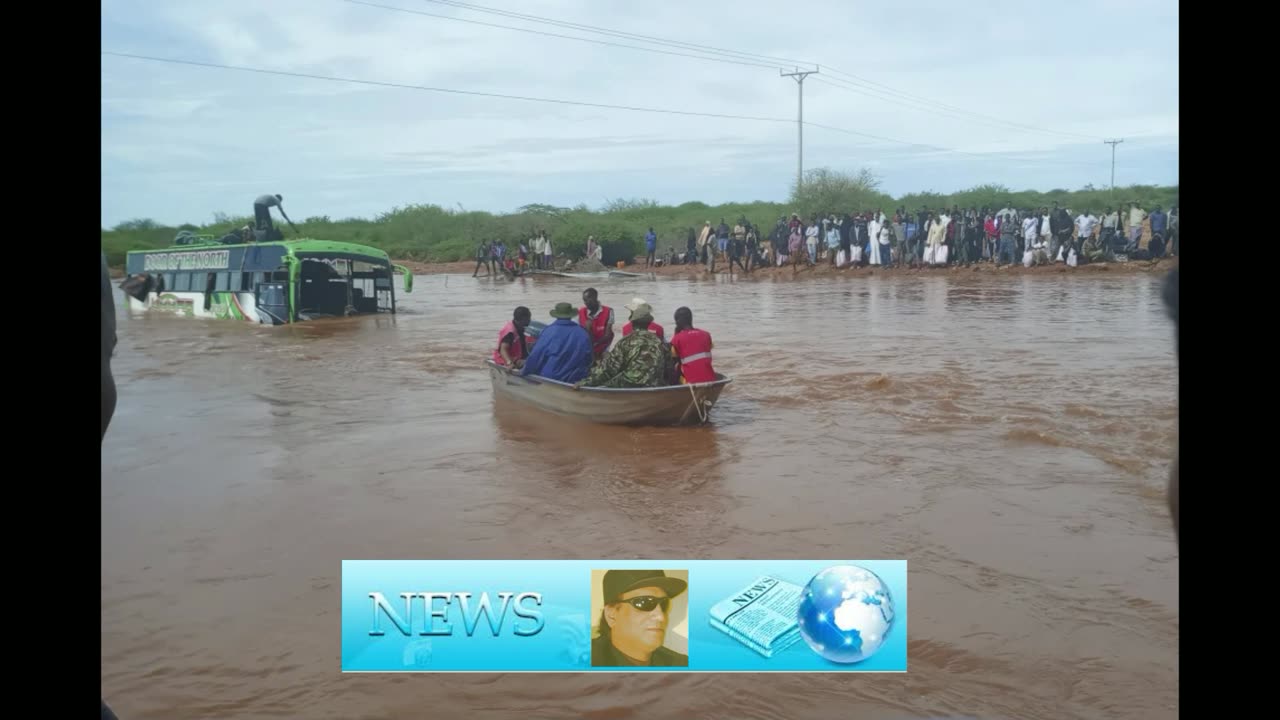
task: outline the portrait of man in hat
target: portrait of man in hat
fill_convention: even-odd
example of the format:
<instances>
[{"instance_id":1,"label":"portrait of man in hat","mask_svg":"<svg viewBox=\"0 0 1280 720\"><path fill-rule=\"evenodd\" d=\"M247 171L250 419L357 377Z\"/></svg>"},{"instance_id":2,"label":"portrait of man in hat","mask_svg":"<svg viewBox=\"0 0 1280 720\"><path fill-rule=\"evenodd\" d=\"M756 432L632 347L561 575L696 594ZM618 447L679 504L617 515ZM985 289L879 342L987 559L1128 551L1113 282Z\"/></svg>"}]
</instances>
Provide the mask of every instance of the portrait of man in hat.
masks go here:
<instances>
[{"instance_id":1,"label":"portrait of man in hat","mask_svg":"<svg viewBox=\"0 0 1280 720\"><path fill-rule=\"evenodd\" d=\"M629 666L688 667L688 656L665 645L672 616L673 602L684 594L688 587L686 571L640 570L608 570L602 574L593 571L593 580L599 583L601 608L591 647L591 664L595 667L624 667Z\"/></svg>"}]
</instances>

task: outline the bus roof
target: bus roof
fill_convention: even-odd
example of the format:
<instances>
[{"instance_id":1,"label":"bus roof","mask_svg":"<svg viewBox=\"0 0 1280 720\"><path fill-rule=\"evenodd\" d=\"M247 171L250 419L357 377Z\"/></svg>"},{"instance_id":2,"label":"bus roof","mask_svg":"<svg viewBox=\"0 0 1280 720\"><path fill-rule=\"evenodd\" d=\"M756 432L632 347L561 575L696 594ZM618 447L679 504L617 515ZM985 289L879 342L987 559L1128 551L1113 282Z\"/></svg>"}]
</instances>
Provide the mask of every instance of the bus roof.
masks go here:
<instances>
[{"instance_id":1,"label":"bus roof","mask_svg":"<svg viewBox=\"0 0 1280 720\"><path fill-rule=\"evenodd\" d=\"M311 254L315 255L334 254L357 255L390 262L388 254L383 250L369 246L355 243L322 240L311 238L298 238L288 240L225 244L213 239L201 242L195 242L161 248L153 248L128 251L127 255L136 255L187 251L205 249L231 249L255 247L281 247L289 254Z\"/></svg>"}]
</instances>

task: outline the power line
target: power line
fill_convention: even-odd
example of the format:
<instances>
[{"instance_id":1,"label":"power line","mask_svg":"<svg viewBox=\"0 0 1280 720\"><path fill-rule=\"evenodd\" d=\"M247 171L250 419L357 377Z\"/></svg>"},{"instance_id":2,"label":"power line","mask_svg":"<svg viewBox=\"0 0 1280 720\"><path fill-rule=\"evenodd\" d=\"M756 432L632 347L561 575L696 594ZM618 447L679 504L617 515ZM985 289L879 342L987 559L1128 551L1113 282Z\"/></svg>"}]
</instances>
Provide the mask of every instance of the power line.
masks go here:
<instances>
[{"instance_id":1,"label":"power line","mask_svg":"<svg viewBox=\"0 0 1280 720\"><path fill-rule=\"evenodd\" d=\"M1090 140L1098 140L1096 136L1060 131L1023 124L968 110L933 99L899 90L890 86L847 73L828 66L821 66L826 70L837 75L843 75L850 79L834 78L839 81L858 86L864 86L921 103L928 104L978 118L984 118L997 122L1026 130Z\"/></svg>"},{"instance_id":2,"label":"power line","mask_svg":"<svg viewBox=\"0 0 1280 720\"><path fill-rule=\"evenodd\" d=\"M954 119L968 120L1007 130L1014 129L1069 137L1092 138L1038 128L962 110L946 110L945 106L933 107L928 103L911 99L906 96L901 98L892 96L888 92L863 88L838 78L819 78L818 82L829 86L881 100L919 111L927 112Z\"/></svg>"},{"instance_id":3,"label":"power line","mask_svg":"<svg viewBox=\"0 0 1280 720\"><path fill-rule=\"evenodd\" d=\"M423 1L462 9L520 19L532 22L580 30L622 38L647 41L652 43L685 49L692 49L705 53L751 59L761 59L770 60L790 66L797 65L813 65L806 61L747 53L728 49L705 46L695 43L667 39L560 20L534 15L530 15L451 0L421 0Z\"/></svg>"},{"instance_id":4,"label":"power line","mask_svg":"<svg viewBox=\"0 0 1280 720\"><path fill-rule=\"evenodd\" d=\"M840 133L864 137L888 142L913 146L930 150L936 152L947 152L979 158L1000 158L1015 162L1025 162L1094 167L1101 167L1101 163L1092 163L1072 161L1061 161L1039 158L1017 158L998 153L977 153L926 144L911 142L889 137L822 124L805 122L809 126Z\"/></svg>"},{"instance_id":5,"label":"power line","mask_svg":"<svg viewBox=\"0 0 1280 720\"><path fill-rule=\"evenodd\" d=\"M368 80L248 67L108 51L103 50L103 55L166 63L196 66L256 73L404 89L535 102L665 114L786 123L793 122L787 119L642 107L504 94Z\"/></svg>"},{"instance_id":6,"label":"power line","mask_svg":"<svg viewBox=\"0 0 1280 720\"><path fill-rule=\"evenodd\" d=\"M773 69L778 66L714 56L692 54L560 34L408 9L360 0L341 0L348 3L373 8L514 31L599 45L744 66ZM915 100L908 94L891 89L883 91L859 88L857 82L840 79L827 80L819 78L819 82L842 89L946 117L975 120L994 127L1019 129L1058 135L1077 136L1070 134L1036 128L1009 121L1001 120L959 109L955 110L936 109L930 106L948 107L935 101ZM504 11L493 11L497 13L520 15ZM892 95L899 95L905 99L898 99Z\"/></svg>"},{"instance_id":7,"label":"power line","mask_svg":"<svg viewBox=\"0 0 1280 720\"><path fill-rule=\"evenodd\" d=\"M211 68L253 73L410 90L553 104L663 114L776 123L792 123L793 119L644 107L506 94L370 80L197 61L102 50L101 55L153 62ZM924 148L937 152L952 153L982 158L986 157L1003 158L1003 155L972 153L943 147L912 142L890 137L805 121L804 125L840 133L870 138L891 143ZM1080 165L1087 164L1038 159L1006 158L1013 161Z\"/></svg>"},{"instance_id":8,"label":"power line","mask_svg":"<svg viewBox=\"0 0 1280 720\"><path fill-rule=\"evenodd\" d=\"M1026 130L1096 141L1098 137L1036 127L997 118L950 105L934 99L912 94L829 66L819 66L809 61L756 54L623 31L486 7L456 0L421 0L427 2L462 9L514 18L536 23L546 24L616 37L625 38L685 49L692 49L705 54L713 54L741 59L760 60L769 60L789 66L802 65L813 65L849 79L842 81L854 85L864 85L920 103L933 105L970 116L977 117ZM772 68L778 65L768 65Z\"/></svg>"},{"instance_id":9,"label":"power line","mask_svg":"<svg viewBox=\"0 0 1280 720\"><path fill-rule=\"evenodd\" d=\"M566 35L481 21L402 8L357 0L342 0L343 2L391 11L503 29L606 46L630 49L641 51L746 66L774 69L778 66L768 64L670 51Z\"/></svg>"}]
</instances>

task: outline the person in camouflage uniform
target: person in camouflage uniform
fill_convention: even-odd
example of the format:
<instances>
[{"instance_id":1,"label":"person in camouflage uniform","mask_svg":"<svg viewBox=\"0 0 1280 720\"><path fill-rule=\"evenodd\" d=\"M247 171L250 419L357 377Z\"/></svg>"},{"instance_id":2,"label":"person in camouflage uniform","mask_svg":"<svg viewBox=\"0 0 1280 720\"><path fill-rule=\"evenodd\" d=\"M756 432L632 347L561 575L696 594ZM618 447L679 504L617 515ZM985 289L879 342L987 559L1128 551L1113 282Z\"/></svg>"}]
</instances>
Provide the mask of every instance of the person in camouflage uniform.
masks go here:
<instances>
[{"instance_id":1,"label":"person in camouflage uniform","mask_svg":"<svg viewBox=\"0 0 1280 720\"><path fill-rule=\"evenodd\" d=\"M641 303L633 309L629 318L634 331L619 341L603 360L595 365L587 378L574 387L636 388L664 386L668 384L670 359L671 355L668 345L648 328L653 319L651 306Z\"/></svg>"}]
</instances>

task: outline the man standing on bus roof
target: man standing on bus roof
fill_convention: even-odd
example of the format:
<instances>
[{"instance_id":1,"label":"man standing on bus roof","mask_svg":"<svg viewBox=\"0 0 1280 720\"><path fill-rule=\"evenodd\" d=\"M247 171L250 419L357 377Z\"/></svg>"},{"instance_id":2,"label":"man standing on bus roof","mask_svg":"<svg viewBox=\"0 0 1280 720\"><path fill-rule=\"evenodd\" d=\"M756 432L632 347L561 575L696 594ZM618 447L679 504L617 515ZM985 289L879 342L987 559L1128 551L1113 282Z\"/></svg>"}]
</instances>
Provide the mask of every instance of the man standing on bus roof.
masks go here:
<instances>
[{"instance_id":1,"label":"man standing on bus roof","mask_svg":"<svg viewBox=\"0 0 1280 720\"><path fill-rule=\"evenodd\" d=\"M291 222L285 213L282 206L282 194L265 194L260 196L254 201L255 233L258 241L272 240L279 239L283 237L274 226L269 212L270 207L277 207L286 221Z\"/></svg>"}]
</instances>

